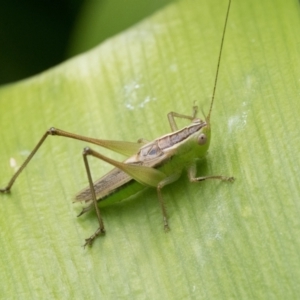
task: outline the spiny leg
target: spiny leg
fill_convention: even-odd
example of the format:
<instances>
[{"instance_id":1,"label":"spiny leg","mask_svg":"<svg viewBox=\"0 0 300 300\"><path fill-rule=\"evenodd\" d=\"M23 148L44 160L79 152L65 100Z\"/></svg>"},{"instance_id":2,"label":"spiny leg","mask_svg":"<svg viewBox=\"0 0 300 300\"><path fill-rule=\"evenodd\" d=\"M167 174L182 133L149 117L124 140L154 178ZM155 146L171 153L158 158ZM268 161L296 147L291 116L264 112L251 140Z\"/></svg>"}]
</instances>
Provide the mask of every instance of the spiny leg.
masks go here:
<instances>
[{"instance_id":1,"label":"spiny leg","mask_svg":"<svg viewBox=\"0 0 300 300\"><path fill-rule=\"evenodd\" d=\"M198 110L198 106L193 105L193 115L191 116L180 114L175 112L171 112L167 114L168 118L171 129L173 132L178 130L178 127L175 120L175 116L177 118L182 118L187 119L193 121L196 117Z\"/></svg>"},{"instance_id":2,"label":"spiny leg","mask_svg":"<svg viewBox=\"0 0 300 300\"><path fill-rule=\"evenodd\" d=\"M97 202L95 190L87 158L88 154L94 157L102 160L124 171L124 172L128 171L130 174L130 170L134 169L136 172L136 169L145 168L149 169L148 168L148 167L126 164L116 161L105 156L98 152L91 149L91 148L88 147L84 149L83 156L87 174L89 182L92 199L97 215L99 223L99 227L93 235L87 239L86 238L86 242L84 246L89 245L91 245L96 237L100 234L105 232L103 222L100 214L100 210L97 204ZM86 211L84 209L79 215L79 216ZM157 170L154 171L158 172ZM157 175L157 173L154 174Z\"/></svg>"},{"instance_id":3,"label":"spiny leg","mask_svg":"<svg viewBox=\"0 0 300 300\"><path fill-rule=\"evenodd\" d=\"M10 190L14 183L17 178L23 170L27 165L32 158L40 147L44 142L47 137L47 136L52 134L51 127L51 129L47 130L42 137L38 143L30 154L21 166L17 171L12 177L5 188L0 189L0 192L3 193L10 193Z\"/></svg>"},{"instance_id":4,"label":"spiny leg","mask_svg":"<svg viewBox=\"0 0 300 300\"><path fill-rule=\"evenodd\" d=\"M99 223L99 227L95 232L95 233L85 240L85 244L83 245L84 247L88 245L91 246L93 242L98 235L105 234L105 230L103 221L101 215L100 210L97 204L97 200L94 186L88 161L87 157L88 155L92 155L93 157L93 149L92 151L89 147L85 147L83 151L83 158L86 171L89 183L92 199L96 211L97 217Z\"/></svg>"},{"instance_id":5,"label":"spiny leg","mask_svg":"<svg viewBox=\"0 0 300 300\"><path fill-rule=\"evenodd\" d=\"M203 181L209 179L217 179L219 180L232 182L236 179L233 177L219 175L215 175L207 176L196 177L196 163L195 163L189 167L188 170L188 175L190 182L198 182Z\"/></svg>"},{"instance_id":6,"label":"spiny leg","mask_svg":"<svg viewBox=\"0 0 300 300\"><path fill-rule=\"evenodd\" d=\"M166 210L161 190L163 187L174 182L175 181L180 177L180 173L176 173L176 174L166 178L160 182L159 183L157 187L157 190L159 202L162 210L163 215L164 229L165 231L169 231L170 229L168 223L168 219Z\"/></svg>"},{"instance_id":7,"label":"spiny leg","mask_svg":"<svg viewBox=\"0 0 300 300\"><path fill-rule=\"evenodd\" d=\"M24 162L14 175L11 178L8 183L6 187L0 189L0 193L9 193L14 183L21 173L25 168L39 149L45 141L48 136L59 136L83 141L102 146L105 146L101 142L101 140L96 139L68 132L52 127L44 133L42 137L32 151Z\"/></svg>"}]
</instances>

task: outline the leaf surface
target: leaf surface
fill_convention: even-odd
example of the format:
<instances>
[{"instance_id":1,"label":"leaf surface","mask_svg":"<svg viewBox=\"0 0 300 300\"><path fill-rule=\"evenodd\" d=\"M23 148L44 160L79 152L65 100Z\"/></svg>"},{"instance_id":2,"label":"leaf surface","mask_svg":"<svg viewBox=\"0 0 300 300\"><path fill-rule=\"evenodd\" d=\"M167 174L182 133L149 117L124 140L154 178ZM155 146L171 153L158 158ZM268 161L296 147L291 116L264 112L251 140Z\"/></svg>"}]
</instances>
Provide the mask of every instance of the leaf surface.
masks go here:
<instances>
[{"instance_id":1,"label":"leaf surface","mask_svg":"<svg viewBox=\"0 0 300 300\"><path fill-rule=\"evenodd\" d=\"M1 246L0 294L10 298L47 298L111 299L296 299L299 294L300 260L300 203L299 160L300 138L298 126L300 82L300 38L298 31L300 24L299 3L295 1L268 0L267 1L233 1L225 41L215 105L212 115L212 141L207 158L198 165L198 175L234 175L237 181L232 184L210 181L192 185L184 175L177 183L163 189L171 231L164 234L162 217L155 190L149 189L123 202L104 208L102 212L107 232L106 236L97 240L91 249L80 248L85 239L97 229L97 222L94 212L76 219L82 205L72 204L73 195L87 184L81 153L86 144L58 137L49 137L36 156L14 185L11 194L1 196L0 210ZM3 187L47 129L53 126L72 132L102 139L136 141L141 137L150 140L169 132L166 114L170 111L189 114L195 101L206 113L210 102L227 2L183 0L170 5L137 25L107 41L90 51L35 77L0 89L0 149L1 165L0 182ZM94 179L99 177L112 168L105 163L91 158ZM122 161L122 156L100 148L101 153Z\"/></svg>"}]
</instances>

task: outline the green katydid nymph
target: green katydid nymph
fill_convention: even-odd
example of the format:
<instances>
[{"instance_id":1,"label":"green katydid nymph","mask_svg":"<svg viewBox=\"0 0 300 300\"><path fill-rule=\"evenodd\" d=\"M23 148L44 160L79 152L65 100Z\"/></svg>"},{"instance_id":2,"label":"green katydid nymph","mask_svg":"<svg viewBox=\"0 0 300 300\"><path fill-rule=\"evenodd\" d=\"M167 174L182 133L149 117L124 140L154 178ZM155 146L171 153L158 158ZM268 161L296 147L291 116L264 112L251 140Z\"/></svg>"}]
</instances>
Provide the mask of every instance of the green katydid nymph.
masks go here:
<instances>
[{"instance_id":1,"label":"green katydid nymph","mask_svg":"<svg viewBox=\"0 0 300 300\"><path fill-rule=\"evenodd\" d=\"M122 162L111 159L89 148L84 148L83 153L83 158L89 184L88 186L77 194L75 201L79 201L89 203L78 216L95 209L97 215L99 226L95 232L90 237L85 240L84 246L92 244L96 237L105 233L104 223L100 211L100 207L122 200L120 197L129 196L127 192L134 193L148 187L156 188L163 216L164 230L169 231L168 219L162 193L162 188L167 185L172 183L178 179L183 171L186 171L191 182L197 182L209 179L218 179L228 181L233 181L234 177L218 176L220 175L197 177L196 174L197 169L196 164L197 160L204 158L210 145L211 133L211 126L210 122L218 76L224 39L231 1L229 1L221 43L212 97L209 112L204 121L197 117L197 106L193 106L193 112L192 116L183 115L171 111L168 115L168 119L172 132L149 142L142 139L137 142L131 142L115 141L96 139L75 134L54 128L47 130L33 150L18 170L12 177L5 188L0 189L1 193L9 193L15 181L30 161L49 135L66 137L94 144L111 150L130 157ZM88 156L93 156L102 160L114 166L112 170L98 180L94 182L92 178L88 158ZM178 130L175 118L182 118L190 120L191 124L182 129ZM120 189L125 192L119 193Z\"/></svg>"}]
</instances>

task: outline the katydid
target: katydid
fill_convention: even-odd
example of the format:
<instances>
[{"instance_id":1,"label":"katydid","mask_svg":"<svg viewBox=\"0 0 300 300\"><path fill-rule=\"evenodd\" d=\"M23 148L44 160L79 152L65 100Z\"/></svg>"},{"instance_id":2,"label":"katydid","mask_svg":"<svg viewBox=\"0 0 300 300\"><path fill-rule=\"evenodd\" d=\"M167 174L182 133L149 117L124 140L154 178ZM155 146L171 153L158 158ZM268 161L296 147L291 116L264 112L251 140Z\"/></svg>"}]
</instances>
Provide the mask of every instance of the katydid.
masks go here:
<instances>
[{"instance_id":1,"label":"katydid","mask_svg":"<svg viewBox=\"0 0 300 300\"><path fill-rule=\"evenodd\" d=\"M163 216L164 230L169 231L168 219L162 194L163 187L176 181L185 169L191 182L197 182L209 179L217 179L227 181L234 181L233 177L220 176L220 175L197 177L196 175L197 167L196 166L197 160L204 158L210 145L211 133L211 127L210 120L213 106L219 71L222 51L231 1L229 0L222 37L212 97L209 112L204 121L197 117L198 106L193 106L193 112L191 116L170 112L168 118L172 132L149 142L142 139L135 143L133 142L116 141L96 139L75 134L54 128L47 130L33 150L18 170L12 177L5 188L0 189L0 193L9 193L15 181L30 161L49 135L58 136L79 140L100 146L130 157L122 162L111 159L88 147L84 148L83 153L83 159L88 179L89 186L84 189L77 194L75 201L79 201L89 203L89 206L85 207L78 216L93 209L95 209L97 215L99 226L95 233L85 240L84 246L91 245L97 236L106 233L99 206L101 207L120 200L120 196L124 197L124 193L117 193L121 190L125 191L125 195L130 189L130 193L137 192L147 187L152 187L157 189L158 198L161 208ZM102 160L114 166L112 170L95 182L93 181L88 160L88 156L93 156ZM179 130L177 126L175 118L183 118L191 121L191 124Z\"/></svg>"}]
</instances>

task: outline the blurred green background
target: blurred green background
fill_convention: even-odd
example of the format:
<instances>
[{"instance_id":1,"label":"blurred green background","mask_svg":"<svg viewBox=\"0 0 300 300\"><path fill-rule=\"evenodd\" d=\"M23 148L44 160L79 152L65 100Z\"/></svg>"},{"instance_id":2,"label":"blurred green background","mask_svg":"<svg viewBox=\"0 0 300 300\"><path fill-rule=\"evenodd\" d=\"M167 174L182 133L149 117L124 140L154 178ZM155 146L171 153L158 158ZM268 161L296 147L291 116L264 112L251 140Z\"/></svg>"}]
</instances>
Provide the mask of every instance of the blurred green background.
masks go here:
<instances>
[{"instance_id":1,"label":"blurred green background","mask_svg":"<svg viewBox=\"0 0 300 300\"><path fill-rule=\"evenodd\" d=\"M63 61L68 58L91 48L111 36L127 28L151 14L173 0L130 0L126 1L110 0L91 0L87 1L79 0L14 0L8 1L0 0L0 71L0 84L17 81L39 73Z\"/></svg>"}]
</instances>

